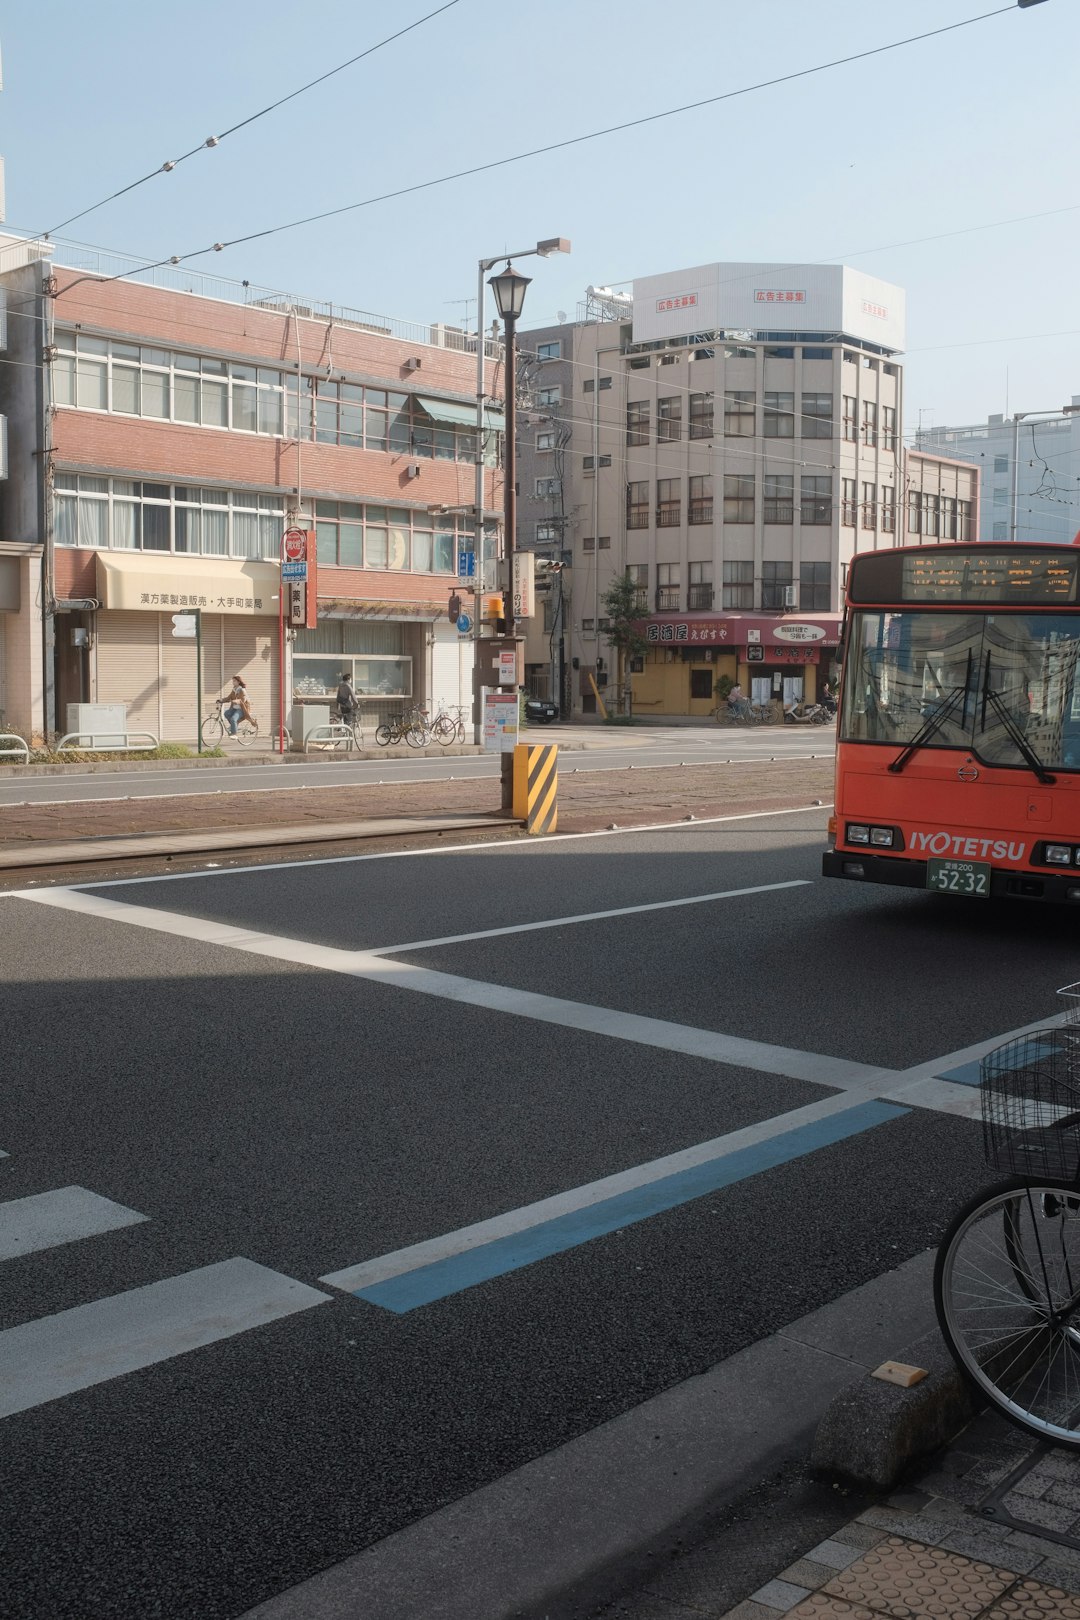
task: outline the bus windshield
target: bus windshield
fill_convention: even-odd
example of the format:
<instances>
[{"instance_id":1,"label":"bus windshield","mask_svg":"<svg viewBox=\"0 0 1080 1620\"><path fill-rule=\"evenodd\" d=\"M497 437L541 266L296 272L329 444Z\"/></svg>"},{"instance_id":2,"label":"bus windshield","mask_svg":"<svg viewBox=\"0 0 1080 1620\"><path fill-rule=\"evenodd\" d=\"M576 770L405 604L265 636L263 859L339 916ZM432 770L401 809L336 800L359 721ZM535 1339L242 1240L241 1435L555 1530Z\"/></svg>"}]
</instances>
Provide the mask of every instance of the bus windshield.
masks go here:
<instances>
[{"instance_id":1,"label":"bus windshield","mask_svg":"<svg viewBox=\"0 0 1080 1620\"><path fill-rule=\"evenodd\" d=\"M1080 769L1080 617L1048 613L929 612L912 610L856 612L852 616L843 684L840 740L886 744L902 750L915 742L920 749L965 748L986 764L1020 768Z\"/></svg>"}]
</instances>

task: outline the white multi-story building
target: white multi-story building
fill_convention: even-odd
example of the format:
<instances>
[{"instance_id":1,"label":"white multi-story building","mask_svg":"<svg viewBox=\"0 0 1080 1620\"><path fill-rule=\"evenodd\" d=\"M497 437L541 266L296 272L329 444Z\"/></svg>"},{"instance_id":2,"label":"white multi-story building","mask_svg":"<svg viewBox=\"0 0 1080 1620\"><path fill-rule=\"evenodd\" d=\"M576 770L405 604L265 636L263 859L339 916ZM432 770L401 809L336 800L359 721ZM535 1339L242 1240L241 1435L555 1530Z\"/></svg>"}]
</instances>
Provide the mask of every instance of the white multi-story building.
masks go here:
<instances>
[{"instance_id":1,"label":"white multi-story building","mask_svg":"<svg viewBox=\"0 0 1080 1620\"><path fill-rule=\"evenodd\" d=\"M980 470L981 515L978 538L985 541L1025 540L1067 544L1080 532L1080 395L1073 394L1070 404L1055 412L1043 411L990 415L985 424L920 430L916 437L917 447L967 461Z\"/></svg>"},{"instance_id":2,"label":"white multi-story building","mask_svg":"<svg viewBox=\"0 0 1080 1620\"><path fill-rule=\"evenodd\" d=\"M602 598L615 577L629 573L637 589L647 653L632 670L633 704L639 714L707 715L719 675L739 679L757 698L810 696L829 669L838 637L845 567L855 551L899 544L906 530L948 540L974 534L977 478L967 465L931 455L905 458L902 442L904 295L901 289L843 266L729 263L695 267L637 280L630 299L590 289L590 303L577 322L521 334L521 347L532 356L530 410L519 433L519 543L573 561L572 586L549 592L546 650L535 637L527 656L536 688L560 689L563 706L591 714L614 674Z\"/></svg>"}]
</instances>

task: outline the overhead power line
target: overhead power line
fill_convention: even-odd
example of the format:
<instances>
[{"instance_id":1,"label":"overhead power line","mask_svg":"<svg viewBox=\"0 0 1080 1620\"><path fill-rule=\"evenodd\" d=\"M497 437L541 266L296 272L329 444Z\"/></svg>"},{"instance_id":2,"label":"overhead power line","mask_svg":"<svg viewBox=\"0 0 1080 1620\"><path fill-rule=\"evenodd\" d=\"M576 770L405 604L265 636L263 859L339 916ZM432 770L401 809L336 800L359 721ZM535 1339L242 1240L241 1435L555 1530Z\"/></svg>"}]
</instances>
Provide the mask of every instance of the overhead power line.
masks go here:
<instances>
[{"instance_id":1,"label":"overhead power line","mask_svg":"<svg viewBox=\"0 0 1080 1620\"><path fill-rule=\"evenodd\" d=\"M122 187L100 201L64 220L50 230L38 234L46 239L78 220L87 216L159 175L171 172L180 164L200 152L217 147L226 138L371 55L458 4L460 0L446 0L446 3L361 52L217 134L211 136L177 158L168 160L140 178Z\"/></svg>"}]
</instances>

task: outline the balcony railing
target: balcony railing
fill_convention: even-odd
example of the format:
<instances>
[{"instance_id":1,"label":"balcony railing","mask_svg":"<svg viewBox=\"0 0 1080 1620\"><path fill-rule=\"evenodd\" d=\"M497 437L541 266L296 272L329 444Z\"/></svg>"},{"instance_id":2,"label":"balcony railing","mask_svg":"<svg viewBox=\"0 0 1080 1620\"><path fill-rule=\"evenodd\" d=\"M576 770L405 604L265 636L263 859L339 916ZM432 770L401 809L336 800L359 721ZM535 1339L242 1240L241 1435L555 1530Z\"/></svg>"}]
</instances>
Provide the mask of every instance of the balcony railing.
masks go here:
<instances>
[{"instance_id":1,"label":"balcony railing","mask_svg":"<svg viewBox=\"0 0 1080 1620\"><path fill-rule=\"evenodd\" d=\"M649 509L647 505L627 507L627 529L646 529L649 525Z\"/></svg>"},{"instance_id":2,"label":"balcony railing","mask_svg":"<svg viewBox=\"0 0 1080 1620\"><path fill-rule=\"evenodd\" d=\"M695 525L708 524L713 522L713 501L710 499L693 500L689 502L688 515L689 525Z\"/></svg>"},{"instance_id":3,"label":"balcony railing","mask_svg":"<svg viewBox=\"0 0 1080 1620\"><path fill-rule=\"evenodd\" d=\"M707 610L713 607L715 593L713 586L702 584L691 584L688 590L688 610Z\"/></svg>"},{"instance_id":4,"label":"balcony railing","mask_svg":"<svg viewBox=\"0 0 1080 1620\"><path fill-rule=\"evenodd\" d=\"M680 587L674 586L672 587L658 587L656 594L656 611L660 612L669 611L678 611L680 607Z\"/></svg>"},{"instance_id":5,"label":"balcony railing","mask_svg":"<svg viewBox=\"0 0 1080 1620\"><path fill-rule=\"evenodd\" d=\"M675 502L665 502L658 505L656 513L656 527L678 527L681 520L681 503Z\"/></svg>"},{"instance_id":6,"label":"balcony railing","mask_svg":"<svg viewBox=\"0 0 1080 1620\"><path fill-rule=\"evenodd\" d=\"M648 591L646 587L640 587L635 590L632 606L633 611L643 613L648 611Z\"/></svg>"}]
</instances>

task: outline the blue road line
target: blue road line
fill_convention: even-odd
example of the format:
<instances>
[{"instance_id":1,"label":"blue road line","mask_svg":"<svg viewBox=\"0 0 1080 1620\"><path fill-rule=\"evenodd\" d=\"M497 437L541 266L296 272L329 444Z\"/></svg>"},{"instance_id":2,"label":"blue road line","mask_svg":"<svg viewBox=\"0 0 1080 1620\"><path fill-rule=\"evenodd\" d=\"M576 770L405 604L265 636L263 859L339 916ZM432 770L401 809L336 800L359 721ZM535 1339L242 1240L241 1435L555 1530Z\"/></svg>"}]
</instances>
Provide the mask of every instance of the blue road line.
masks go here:
<instances>
[{"instance_id":1,"label":"blue road line","mask_svg":"<svg viewBox=\"0 0 1080 1620\"><path fill-rule=\"evenodd\" d=\"M403 1314L652 1216L905 1115L908 1109L872 1100L664 1178L510 1235L356 1291L356 1297L397 1314Z\"/></svg>"},{"instance_id":2,"label":"blue road line","mask_svg":"<svg viewBox=\"0 0 1080 1620\"><path fill-rule=\"evenodd\" d=\"M1011 1069L1017 1070L1046 1057L1055 1047L1058 1033L1054 1030L1037 1032L1025 1040L1016 1042L1012 1058ZM941 1071L936 1075L938 1079L976 1087L981 1083L981 1060L973 1060L946 1071ZM1001 1072L1005 1067L1000 1058L996 1058L996 1068ZM988 1057L996 1054L987 1052Z\"/></svg>"}]
</instances>

